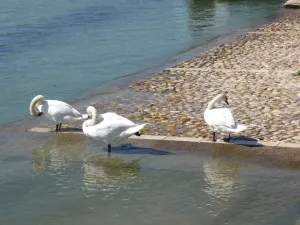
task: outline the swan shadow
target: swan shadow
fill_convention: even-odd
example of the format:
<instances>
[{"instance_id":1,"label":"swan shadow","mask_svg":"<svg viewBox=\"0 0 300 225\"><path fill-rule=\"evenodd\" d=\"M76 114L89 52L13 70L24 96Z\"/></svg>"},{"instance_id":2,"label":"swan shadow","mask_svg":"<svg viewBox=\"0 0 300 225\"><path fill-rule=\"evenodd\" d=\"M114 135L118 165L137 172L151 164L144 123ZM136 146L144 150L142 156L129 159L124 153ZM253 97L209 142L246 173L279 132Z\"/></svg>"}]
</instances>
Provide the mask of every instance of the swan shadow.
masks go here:
<instances>
[{"instance_id":1,"label":"swan shadow","mask_svg":"<svg viewBox=\"0 0 300 225\"><path fill-rule=\"evenodd\" d=\"M261 147L264 145L260 143L259 144L258 139L253 138L245 136L241 136L243 135L239 136L232 136L230 141L229 143L237 145L240 145L250 147Z\"/></svg>"},{"instance_id":2,"label":"swan shadow","mask_svg":"<svg viewBox=\"0 0 300 225\"><path fill-rule=\"evenodd\" d=\"M145 155L174 155L174 153L168 151L162 150L158 150L150 148L136 147L130 144L125 144L118 147L112 147L111 152L112 154L117 153L117 154L132 155L136 154ZM104 151L107 152L108 152L106 148Z\"/></svg>"}]
</instances>

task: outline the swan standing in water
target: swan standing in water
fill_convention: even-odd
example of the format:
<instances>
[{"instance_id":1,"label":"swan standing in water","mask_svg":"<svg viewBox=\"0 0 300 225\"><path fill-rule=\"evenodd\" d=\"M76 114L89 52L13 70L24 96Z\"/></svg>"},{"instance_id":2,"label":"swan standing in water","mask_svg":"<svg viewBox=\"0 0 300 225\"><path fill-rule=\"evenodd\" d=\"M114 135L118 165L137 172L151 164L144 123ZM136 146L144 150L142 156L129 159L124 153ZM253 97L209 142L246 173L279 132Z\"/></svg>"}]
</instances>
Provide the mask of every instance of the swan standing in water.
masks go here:
<instances>
[{"instance_id":1,"label":"swan standing in water","mask_svg":"<svg viewBox=\"0 0 300 225\"><path fill-rule=\"evenodd\" d=\"M206 109L204 113L204 118L205 122L209 125L213 132L213 141L216 141L216 134L215 134L217 131L229 134L228 139L223 139L226 141L230 141L230 133L234 133L244 131L246 128L246 126L242 124L238 123L234 115L230 109L225 107L216 107L215 104L220 101L224 101L225 103L229 105L226 93L223 93L218 95L212 100L211 100Z\"/></svg>"},{"instance_id":2,"label":"swan standing in water","mask_svg":"<svg viewBox=\"0 0 300 225\"><path fill-rule=\"evenodd\" d=\"M97 110L92 106L87 107L87 114L90 119L85 121L82 126L83 131L86 136L96 140L102 140L108 144L108 152L110 155L111 149L111 143L114 142L121 141L131 136L131 135L135 135L140 136L139 131L145 127L148 124L146 123L139 125L115 113L108 112L103 114L97 115Z\"/></svg>"},{"instance_id":3,"label":"swan standing in water","mask_svg":"<svg viewBox=\"0 0 300 225\"><path fill-rule=\"evenodd\" d=\"M54 121L56 125L56 130L54 131L58 132L61 128L62 124L63 121L67 121L84 120L88 118L87 115L83 115L80 113L74 108L68 104L64 102L56 100L45 100L43 96L42 95L38 95L32 99L29 110L31 115L36 117L39 116L45 115L47 119Z\"/></svg>"}]
</instances>

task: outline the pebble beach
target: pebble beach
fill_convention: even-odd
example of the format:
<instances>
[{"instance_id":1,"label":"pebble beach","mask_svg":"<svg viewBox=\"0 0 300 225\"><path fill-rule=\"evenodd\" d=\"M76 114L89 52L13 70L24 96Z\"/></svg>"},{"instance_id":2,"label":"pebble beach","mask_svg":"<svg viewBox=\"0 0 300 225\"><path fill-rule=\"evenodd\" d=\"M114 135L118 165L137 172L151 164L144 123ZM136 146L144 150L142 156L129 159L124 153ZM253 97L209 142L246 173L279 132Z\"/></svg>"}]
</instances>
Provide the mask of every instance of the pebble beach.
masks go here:
<instances>
[{"instance_id":1,"label":"pebble beach","mask_svg":"<svg viewBox=\"0 0 300 225\"><path fill-rule=\"evenodd\" d=\"M295 10L272 22L245 34L228 43L216 47L171 68L166 69L145 80L133 82L129 87L136 95L147 94L154 96L150 101L142 102L129 109L125 114L128 118L149 123L151 128L144 130L145 134L210 138L210 131L203 118L203 113L211 99L221 92L227 91L230 107L234 112L238 120L247 126L247 130L239 134L245 136L265 141L300 142L300 104L296 97L300 90L300 10ZM223 138L219 133L218 138Z\"/></svg>"}]
</instances>

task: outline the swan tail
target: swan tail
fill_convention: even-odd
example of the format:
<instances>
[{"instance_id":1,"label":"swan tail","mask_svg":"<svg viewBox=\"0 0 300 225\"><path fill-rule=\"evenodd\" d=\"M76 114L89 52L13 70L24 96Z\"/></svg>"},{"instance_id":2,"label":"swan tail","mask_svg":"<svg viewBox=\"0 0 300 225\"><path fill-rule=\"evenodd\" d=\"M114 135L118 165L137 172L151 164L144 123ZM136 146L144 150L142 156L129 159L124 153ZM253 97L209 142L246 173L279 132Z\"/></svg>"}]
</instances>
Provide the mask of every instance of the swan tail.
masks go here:
<instances>
[{"instance_id":1,"label":"swan tail","mask_svg":"<svg viewBox=\"0 0 300 225\"><path fill-rule=\"evenodd\" d=\"M122 132L120 136L128 136L135 135L139 136L141 135L139 131L143 129L147 124L147 123L139 125L138 125L127 129L126 131Z\"/></svg>"},{"instance_id":2,"label":"swan tail","mask_svg":"<svg viewBox=\"0 0 300 225\"><path fill-rule=\"evenodd\" d=\"M246 130L247 127L245 125L241 124L237 124L237 127L233 129L231 129L231 132L238 133L236 132L241 132L245 130Z\"/></svg>"}]
</instances>

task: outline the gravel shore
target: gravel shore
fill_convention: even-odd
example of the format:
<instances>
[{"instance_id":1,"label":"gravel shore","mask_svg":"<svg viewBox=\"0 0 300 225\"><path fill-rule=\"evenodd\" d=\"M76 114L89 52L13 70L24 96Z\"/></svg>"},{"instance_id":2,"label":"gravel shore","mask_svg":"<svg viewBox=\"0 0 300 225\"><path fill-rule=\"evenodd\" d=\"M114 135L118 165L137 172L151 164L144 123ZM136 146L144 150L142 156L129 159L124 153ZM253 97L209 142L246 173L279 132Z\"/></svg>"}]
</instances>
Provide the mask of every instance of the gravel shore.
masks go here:
<instances>
[{"instance_id":1,"label":"gravel shore","mask_svg":"<svg viewBox=\"0 0 300 225\"><path fill-rule=\"evenodd\" d=\"M202 54L163 71L148 79L132 83L130 87L137 96L142 93L151 95L156 98L137 104L124 114L133 120L145 121L151 124L150 129L144 131L145 134L196 137L210 137L210 131L203 119L203 113L209 101L220 92L227 91L230 107L236 114L237 119L248 126L247 130L240 134L262 140L269 141L300 142L300 102L296 102L296 96L300 89L300 46L300 13L298 12L285 16L271 23L243 35L229 43L221 45Z\"/></svg>"}]
</instances>

